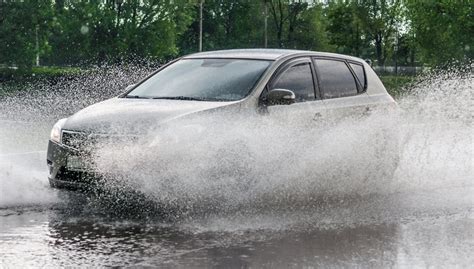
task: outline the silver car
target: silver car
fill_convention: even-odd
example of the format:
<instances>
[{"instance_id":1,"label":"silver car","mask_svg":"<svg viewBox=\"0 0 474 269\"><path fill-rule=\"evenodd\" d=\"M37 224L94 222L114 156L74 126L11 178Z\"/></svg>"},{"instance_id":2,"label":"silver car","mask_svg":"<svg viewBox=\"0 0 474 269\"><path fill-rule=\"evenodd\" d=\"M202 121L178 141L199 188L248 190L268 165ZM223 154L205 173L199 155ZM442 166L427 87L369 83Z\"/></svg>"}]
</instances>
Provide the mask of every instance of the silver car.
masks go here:
<instances>
[{"instance_id":1,"label":"silver car","mask_svg":"<svg viewBox=\"0 0 474 269\"><path fill-rule=\"evenodd\" d=\"M92 181L85 157L85 144L104 135L113 135L114 130L110 126L120 126L123 133L133 135L139 125L145 126L155 121L169 122L209 112L222 113L229 111L235 113L252 111L265 117L281 117L281 115L294 115L303 120L312 121L330 116L343 117L350 115L365 115L376 107L393 108L397 106L378 77L366 62L358 58L339 54L294 50L268 49L244 49L206 52L189 55L172 61L135 85L129 86L123 95L89 106L66 119L60 120L54 125L48 147L47 162L49 169L49 180L52 187L63 188L89 188Z\"/></svg>"}]
</instances>

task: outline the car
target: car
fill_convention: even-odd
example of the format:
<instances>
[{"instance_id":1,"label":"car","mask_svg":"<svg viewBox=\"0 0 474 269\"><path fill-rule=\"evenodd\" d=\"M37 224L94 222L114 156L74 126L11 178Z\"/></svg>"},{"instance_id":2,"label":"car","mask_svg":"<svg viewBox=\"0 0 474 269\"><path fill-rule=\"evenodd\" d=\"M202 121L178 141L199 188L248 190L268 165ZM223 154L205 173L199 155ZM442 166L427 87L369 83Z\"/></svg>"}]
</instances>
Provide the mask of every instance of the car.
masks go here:
<instances>
[{"instance_id":1,"label":"car","mask_svg":"<svg viewBox=\"0 0 474 269\"><path fill-rule=\"evenodd\" d=\"M337 114L339 118L351 115L365 115L376 107L397 108L396 103L373 70L364 60L351 56L322 52L276 49L241 49L204 52L188 55L169 62L152 74L135 85L131 85L119 96L90 106L67 118L59 120L52 129L47 152L47 161L50 185L55 188L83 189L89 187L94 180L90 173L87 159L83 154L85 145L102 137L114 136L113 126L121 126L122 136L135 138L140 125L145 126L158 122L171 122L205 113L223 114L227 111L234 113L243 113L251 111L263 117L279 117L283 115L293 115L312 122L329 114Z\"/></svg>"}]
</instances>

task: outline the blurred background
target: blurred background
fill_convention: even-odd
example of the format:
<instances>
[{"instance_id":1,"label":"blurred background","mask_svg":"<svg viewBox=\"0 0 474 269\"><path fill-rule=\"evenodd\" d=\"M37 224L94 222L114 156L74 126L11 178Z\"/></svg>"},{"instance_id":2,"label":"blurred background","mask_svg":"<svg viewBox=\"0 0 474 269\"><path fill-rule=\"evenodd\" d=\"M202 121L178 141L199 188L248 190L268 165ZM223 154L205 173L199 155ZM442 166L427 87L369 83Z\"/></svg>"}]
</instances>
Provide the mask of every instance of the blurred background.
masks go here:
<instances>
[{"instance_id":1,"label":"blurred background","mask_svg":"<svg viewBox=\"0 0 474 269\"><path fill-rule=\"evenodd\" d=\"M473 56L474 18L472 1L322 1L300 0L244 0L238 1L216 0L104 0L98 1L36 0L13 1L1 0L0 8L0 81L12 83L0 87L0 91L10 91L18 81L40 76L48 79L65 75L74 75L97 67L126 65L130 63L155 67L173 58L199 51L238 48L277 48L300 49L341 53L356 56L370 61L392 94L397 95L402 87L413 80L413 76L434 69L462 66L471 61Z\"/></svg>"}]
</instances>

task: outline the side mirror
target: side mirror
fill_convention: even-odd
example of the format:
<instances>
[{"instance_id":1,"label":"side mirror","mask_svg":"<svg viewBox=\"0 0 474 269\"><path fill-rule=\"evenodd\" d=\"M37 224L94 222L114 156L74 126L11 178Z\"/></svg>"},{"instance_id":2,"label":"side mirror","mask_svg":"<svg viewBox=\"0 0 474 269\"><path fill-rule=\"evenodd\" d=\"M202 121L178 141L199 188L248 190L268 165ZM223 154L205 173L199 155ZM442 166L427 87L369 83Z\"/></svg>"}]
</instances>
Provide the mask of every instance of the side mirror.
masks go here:
<instances>
[{"instance_id":1,"label":"side mirror","mask_svg":"<svg viewBox=\"0 0 474 269\"><path fill-rule=\"evenodd\" d=\"M130 84L132 85L128 85L125 89L125 92L127 92L131 90L132 88L136 86L136 84Z\"/></svg>"},{"instance_id":2,"label":"side mirror","mask_svg":"<svg viewBox=\"0 0 474 269\"><path fill-rule=\"evenodd\" d=\"M296 102L296 97L294 92L290 90L284 89L273 89L267 93L264 99L265 104L270 106L271 105L288 105L292 104Z\"/></svg>"}]
</instances>

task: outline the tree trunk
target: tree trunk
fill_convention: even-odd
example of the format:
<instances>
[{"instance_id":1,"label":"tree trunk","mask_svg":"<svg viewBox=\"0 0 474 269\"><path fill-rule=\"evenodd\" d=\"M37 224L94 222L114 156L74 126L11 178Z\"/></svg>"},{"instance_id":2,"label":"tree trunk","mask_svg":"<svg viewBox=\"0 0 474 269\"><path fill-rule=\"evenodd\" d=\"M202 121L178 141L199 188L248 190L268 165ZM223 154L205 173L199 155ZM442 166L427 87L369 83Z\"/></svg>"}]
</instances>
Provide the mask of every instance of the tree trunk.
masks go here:
<instances>
[{"instance_id":1,"label":"tree trunk","mask_svg":"<svg viewBox=\"0 0 474 269\"><path fill-rule=\"evenodd\" d=\"M375 45L376 51L377 63L379 66L383 66L384 65L384 61L382 43L382 35L379 33L377 33L375 37Z\"/></svg>"},{"instance_id":2,"label":"tree trunk","mask_svg":"<svg viewBox=\"0 0 474 269\"><path fill-rule=\"evenodd\" d=\"M279 48L283 47L283 41L282 41L284 22L284 14L282 0L278 0L278 13L272 1L268 1L268 3L270 3L271 10L275 25L277 32L277 39Z\"/></svg>"}]
</instances>

